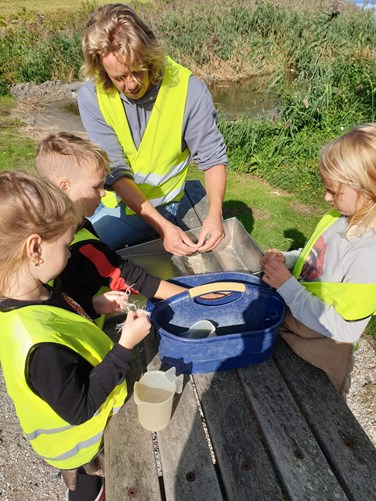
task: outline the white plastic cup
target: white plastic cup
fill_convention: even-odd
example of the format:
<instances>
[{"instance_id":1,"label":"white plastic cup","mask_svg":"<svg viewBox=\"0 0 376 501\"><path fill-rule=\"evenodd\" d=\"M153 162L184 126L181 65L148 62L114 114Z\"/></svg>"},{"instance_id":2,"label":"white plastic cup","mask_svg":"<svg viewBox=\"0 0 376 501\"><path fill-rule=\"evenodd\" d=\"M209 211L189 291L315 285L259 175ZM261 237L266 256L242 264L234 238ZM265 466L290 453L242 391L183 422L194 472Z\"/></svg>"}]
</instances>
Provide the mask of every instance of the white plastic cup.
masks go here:
<instances>
[{"instance_id":1,"label":"white plastic cup","mask_svg":"<svg viewBox=\"0 0 376 501\"><path fill-rule=\"evenodd\" d=\"M149 371L144 374L138 383L136 382L134 388L134 399L137 406L138 416L140 424L146 429L150 431L159 431L165 428L169 423L171 418L173 399L175 393L181 393L183 380L183 375L176 378L175 367L173 367L166 372L160 371Z\"/></svg>"},{"instance_id":2,"label":"white plastic cup","mask_svg":"<svg viewBox=\"0 0 376 501\"><path fill-rule=\"evenodd\" d=\"M207 320L200 320L192 324L185 336L192 339L201 339L214 336L216 335L216 329L214 325L211 321Z\"/></svg>"}]
</instances>

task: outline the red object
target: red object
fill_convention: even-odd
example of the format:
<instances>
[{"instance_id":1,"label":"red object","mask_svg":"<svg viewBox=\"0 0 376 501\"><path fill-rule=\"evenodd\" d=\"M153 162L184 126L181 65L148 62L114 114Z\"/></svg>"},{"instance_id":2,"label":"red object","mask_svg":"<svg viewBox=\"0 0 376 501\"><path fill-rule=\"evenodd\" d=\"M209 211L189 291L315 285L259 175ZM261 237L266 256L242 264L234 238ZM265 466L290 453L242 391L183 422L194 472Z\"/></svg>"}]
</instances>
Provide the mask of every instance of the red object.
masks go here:
<instances>
[{"instance_id":1,"label":"red object","mask_svg":"<svg viewBox=\"0 0 376 501\"><path fill-rule=\"evenodd\" d=\"M124 278L121 277L121 270L112 265L107 259L105 255L103 254L90 244L86 244L78 250L93 263L97 270L100 276L105 278L109 278L109 286L111 290L125 291L128 290L133 294L139 294L139 291L133 288L125 282Z\"/></svg>"}]
</instances>

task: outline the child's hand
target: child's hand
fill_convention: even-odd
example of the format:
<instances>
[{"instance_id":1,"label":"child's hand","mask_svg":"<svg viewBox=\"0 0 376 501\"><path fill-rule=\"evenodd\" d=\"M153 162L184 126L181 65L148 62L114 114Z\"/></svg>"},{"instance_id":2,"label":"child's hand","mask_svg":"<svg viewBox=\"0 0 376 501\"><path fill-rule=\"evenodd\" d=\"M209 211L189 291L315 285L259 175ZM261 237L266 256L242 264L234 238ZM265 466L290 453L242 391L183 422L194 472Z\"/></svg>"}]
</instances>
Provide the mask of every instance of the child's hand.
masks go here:
<instances>
[{"instance_id":1,"label":"child's hand","mask_svg":"<svg viewBox=\"0 0 376 501\"><path fill-rule=\"evenodd\" d=\"M276 259L271 259L267 261L264 267L264 275L262 280L273 287L277 289L292 276L290 272L283 263Z\"/></svg>"},{"instance_id":2,"label":"child's hand","mask_svg":"<svg viewBox=\"0 0 376 501\"><path fill-rule=\"evenodd\" d=\"M151 325L148 314L143 310L137 310L137 312L131 311L128 312L126 319L123 325L121 336L119 340L119 344L125 348L129 349L133 349L136 344L138 343L148 335L151 329Z\"/></svg>"},{"instance_id":3,"label":"child's hand","mask_svg":"<svg viewBox=\"0 0 376 501\"><path fill-rule=\"evenodd\" d=\"M285 263L285 257L282 252L276 249L269 249L262 257L260 260L260 264L264 267L268 262L272 260L276 260L280 262L281 263Z\"/></svg>"},{"instance_id":4,"label":"child's hand","mask_svg":"<svg viewBox=\"0 0 376 501\"><path fill-rule=\"evenodd\" d=\"M128 294L124 292L120 291L109 291L101 295L93 297L93 306L95 310L98 314L109 314L115 312L120 312L127 308L126 307L128 302Z\"/></svg>"}]
</instances>

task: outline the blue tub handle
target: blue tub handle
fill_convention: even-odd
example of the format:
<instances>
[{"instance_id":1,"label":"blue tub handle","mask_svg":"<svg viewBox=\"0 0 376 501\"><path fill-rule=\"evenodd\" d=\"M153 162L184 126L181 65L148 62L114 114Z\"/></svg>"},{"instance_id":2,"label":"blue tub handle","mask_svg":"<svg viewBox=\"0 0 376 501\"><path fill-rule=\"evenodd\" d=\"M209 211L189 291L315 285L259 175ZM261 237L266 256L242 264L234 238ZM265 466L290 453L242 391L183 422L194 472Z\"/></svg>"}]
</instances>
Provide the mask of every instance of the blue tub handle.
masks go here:
<instances>
[{"instance_id":1,"label":"blue tub handle","mask_svg":"<svg viewBox=\"0 0 376 501\"><path fill-rule=\"evenodd\" d=\"M236 282L214 282L212 283L204 284L190 289L187 291L190 297L200 304L213 306L231 303L232 302L238 299L240 295L246 291L246 286L244 283ZM198 297L212 292L236 292L239 294L234 294L213 300L204 299Z\"/></svg>"}]
</instances>

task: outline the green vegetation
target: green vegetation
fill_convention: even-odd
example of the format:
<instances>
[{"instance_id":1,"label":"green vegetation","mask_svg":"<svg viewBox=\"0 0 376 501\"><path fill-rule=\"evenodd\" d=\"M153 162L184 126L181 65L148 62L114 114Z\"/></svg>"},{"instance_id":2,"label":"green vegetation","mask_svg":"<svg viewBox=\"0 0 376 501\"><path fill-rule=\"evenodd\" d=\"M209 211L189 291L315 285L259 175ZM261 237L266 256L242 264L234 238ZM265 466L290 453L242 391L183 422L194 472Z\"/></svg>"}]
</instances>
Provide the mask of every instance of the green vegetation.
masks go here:
<instances>
[{"instance_id":1,"label":"green vegetation","mask_svg":"<svg viewBox=\"0 0 376 501\"><path fill-rule=\"evenodd\" d=\"M260 2L249 22L252 26L253 36L258 35L273 48L280 47L270 87L279 97L280 107L275 119L266 122L244 119L231 123L223 123L222 127L229 149L232 162L236 168L262 177L276 186L299 193L305 200L314 201L320 182L317 173L317 153L321 146L355 124L375 120L375 91L376 77L373 52L376 39L376 20L369 11L355 14L317 11L312 13L305 13L288 9L282 9L267 2ZM296 78L291 81L291 74Z\"/></svg>"},{"instance_id":2,"label":"green vegetation","mask_svg":"<svg viewBox=\"0 0 376 501\"><path fill-rule=\"evenodd\" d=\"M371 11L362 11L346 2L320 1L303 5L297 0L240 0L187 2L154 0L147 2L130 2L161 37L169 54L192 69L196 75L209 81L222 80L232 82L254 74L269 74L270 82L266 90L278 96L279 107L272 119L267 121L245 118L231 122L222 119L220 126L228 146L231 169L252 174L263 178L276 187L294 192L305 202L315 202L320 184L317 172L317 153L323 144L355 124L373 120L375 116L375 77L374 48L376 44L376 21ZM96 2L86 1L68 13L58 7L60 2L49 2L48 10L37 2L29 2L28 7L18 10L15 2L10 22L4 16L0 19L0 94L6 94L11 84L24 81L40 82L58 79L69 82L78 79L82 59L80 41L83 26L90 12L94 10Z\"/></svg>"},{"instance_id":3,"label":"green vegetation","mask_svg":"<svg viewBox=\"0 0 376 501\"><path fill-rule=\"evenodd\" d=\"M0 0L0 23L3 24L9 19L16 20L22 18L23 14L32 13L42 15L47 13L54 14L58 11L64 10L70 14L75 11L80 4L77 0L64 0L64 3L60 0L50 0L47 2L44 0L14 0L10 2L7 0ZM109 3L105 0L100 0L95 3L99 5Z\"/></svg>"},{"instance_id":4,"label":"green vegetation","mask_svg":"<svg viewBox=\"0 0 376 501\"><path fill-rule=\"evenodd\" d=\"M14 100L8 97L0 97L0 170L11 169L29 169L32 165L35 154L35 142L25 137L20 136L19 128L22 124L17 118L13 117L12 112L14 108Z\"/></svg>"},{"instance_id":5,"label":"green vegetation","mask_svg":"<svg viewBox=\"0 0 376 501\"><path fill-rule=\"evenodd\" d=\"M270 80L264 91L277 96L278 108L271 119L242 118L231 122L220 116L220 124L229 152L231 174L225 204L225 217L236 215L264 248L274 246L286 249L291 245L302 245L324 207L320 201L322 190L317 168L317 153L324 144L356 124L375 120L376 66L374 62L374 48L376 44L376 20L371 10L361 10L345 1L321 0L303 3L298 0L198 0L184 2L178 0L129 1L162 38L169 54L208 82L217 81L233 82L254 75L267 75ZM6 3L0 0L0 95L7 95L11 84L27 81L41 82L58 79L64 82L77 81L82 60L80 39L84 23L99 2L85 1L78 6L71 0L64 3L64 11L57 0L42 4L39 0L30 1L25 8L23 2ZM9 115L10 101L2 98L0 119L2 127L0 131L0 169L32 166L35 142L17 136L18 121ZM314 204L317 209L309 210L306 204ZM269 183L260 182L255 176Z\"/></svg>"}]
</instances>

